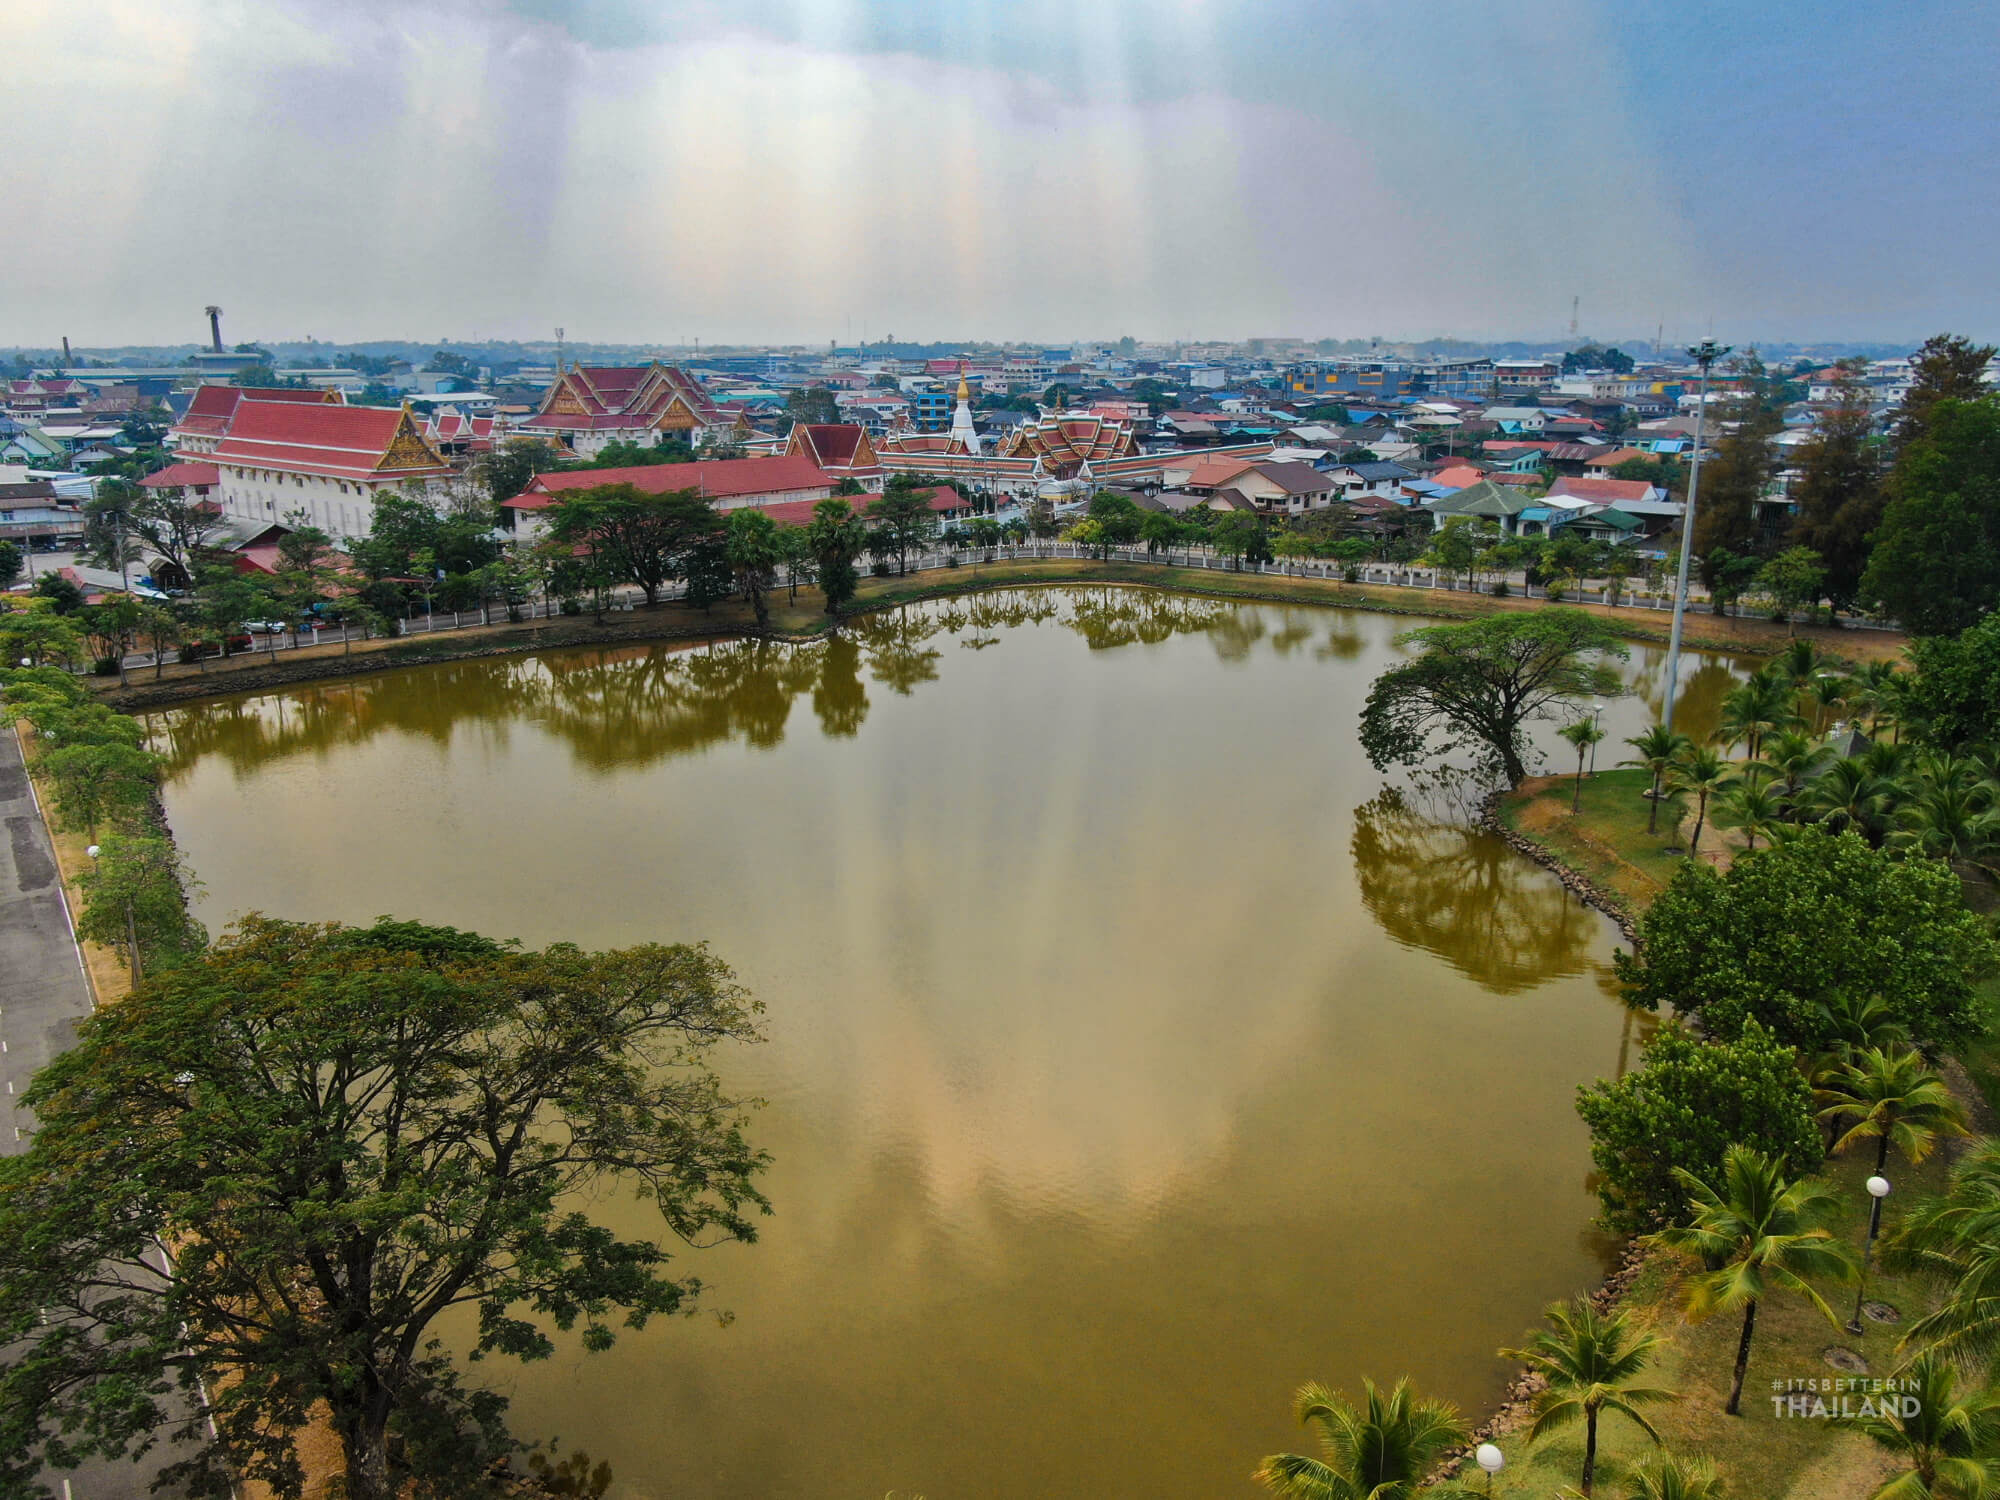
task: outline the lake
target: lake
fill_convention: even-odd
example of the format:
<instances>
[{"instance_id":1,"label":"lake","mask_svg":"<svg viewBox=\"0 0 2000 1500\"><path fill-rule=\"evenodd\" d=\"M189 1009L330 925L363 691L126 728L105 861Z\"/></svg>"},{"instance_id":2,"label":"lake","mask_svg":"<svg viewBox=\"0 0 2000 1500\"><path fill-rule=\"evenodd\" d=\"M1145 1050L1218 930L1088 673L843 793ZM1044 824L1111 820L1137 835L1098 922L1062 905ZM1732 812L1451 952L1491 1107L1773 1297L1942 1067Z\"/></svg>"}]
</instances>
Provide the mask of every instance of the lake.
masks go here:
<instances>
[{"instance_id":1,"label":"lake","mask_svg":"<svg viewBox=\"0 0 2000 1500\"><path fill-rule=\"evenodd\" d=\"M1310 1443L1288 1414L1298 1384L1412 1377L1477 1412L1511 1373L1493 1352L1604 1271L1575 1087L1635 1062L1638 1036L1610 981L1614 929L1536 866L1370 768L1355 742L1358 710L1411 620L1331 609L1232 604L1130 589L1004 590L867 618L830 643L580 649L418 668L152 714L156 745L172 757L165 801L212 931L242 911L361 923L387 912L545 945L707 939L765 1004L769 1041L719 1058L730 1085L763 1098L752 1139L775 1156L760 1242L682 1253L709 1288L696 1317L659 1322L605 1354L473 1367L512 1396L515 1429L611 1460L620 1498L1247 1496L1261 1455ZM1657 711L1665 652L1634 646L1599 754L1611 765ZM1712 724L1730 666L1695 656L1686 665L1682 728ZM628 1230L648 1223L639 1203L599 1205Z\"/></svg>"}]
</instances>

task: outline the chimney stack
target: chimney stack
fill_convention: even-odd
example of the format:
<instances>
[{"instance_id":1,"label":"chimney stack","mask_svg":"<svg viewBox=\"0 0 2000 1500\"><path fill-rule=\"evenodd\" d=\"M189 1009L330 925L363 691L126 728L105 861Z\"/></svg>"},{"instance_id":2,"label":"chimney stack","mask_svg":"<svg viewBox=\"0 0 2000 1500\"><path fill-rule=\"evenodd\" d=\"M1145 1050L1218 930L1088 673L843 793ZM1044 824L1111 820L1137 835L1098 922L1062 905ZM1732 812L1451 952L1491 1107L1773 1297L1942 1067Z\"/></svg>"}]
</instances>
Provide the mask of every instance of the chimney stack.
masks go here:
<instances>
[{"instance_id":1,"label":"chimney stack","mask_svg":"<svg viewBox=\"0 0 2000 1500\"><path fill-rule=\"evenodd\" d=\"M209 305L204 309L211 325L211 348L214 353L225 353L220 334L219 320L222 310L219 306Z\"/></svg>"}]
</instances>

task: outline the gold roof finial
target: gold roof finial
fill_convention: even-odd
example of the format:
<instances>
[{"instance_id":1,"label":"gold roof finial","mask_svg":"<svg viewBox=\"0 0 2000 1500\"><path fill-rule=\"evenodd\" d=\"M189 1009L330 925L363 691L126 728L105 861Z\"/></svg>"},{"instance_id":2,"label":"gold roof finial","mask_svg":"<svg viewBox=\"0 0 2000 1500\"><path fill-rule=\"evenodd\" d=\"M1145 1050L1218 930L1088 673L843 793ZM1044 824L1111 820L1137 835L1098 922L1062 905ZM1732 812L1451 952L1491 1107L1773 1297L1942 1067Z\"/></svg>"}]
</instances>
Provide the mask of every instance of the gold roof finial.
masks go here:
<instances>
[{"instance_id":1,"label":"gold roof finial","mask_svg":"<svg viewBox=\"0 0 2000 1500\"><path fill-rule=\"evenodd\" d=\"M960 378L956 399L960 402L969 402L970 398L969 386L967 381L965 361L961 360L960 369Z\"/></svg>"}]
</instances>

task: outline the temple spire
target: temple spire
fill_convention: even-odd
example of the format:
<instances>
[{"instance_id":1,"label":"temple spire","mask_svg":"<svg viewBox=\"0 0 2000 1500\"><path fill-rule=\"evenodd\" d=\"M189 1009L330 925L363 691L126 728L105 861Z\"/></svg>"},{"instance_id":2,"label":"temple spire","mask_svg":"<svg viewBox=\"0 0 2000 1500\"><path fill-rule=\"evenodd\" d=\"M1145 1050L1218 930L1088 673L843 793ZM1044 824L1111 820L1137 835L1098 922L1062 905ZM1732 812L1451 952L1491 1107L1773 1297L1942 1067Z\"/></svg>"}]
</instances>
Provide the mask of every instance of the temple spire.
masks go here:
<instances>
[{"instance_id":1,"label":"temple spire","mask_svg":"<svg viewBox=\"0 0 2000 1500\"><path fill-rule=\"evenodd\" d=\"M971 413L969 388L964 361L961 361L960 378L950 437L962 446L964 452L975 456L981 453L980 441Z\"/></svg>"}]
</instances>

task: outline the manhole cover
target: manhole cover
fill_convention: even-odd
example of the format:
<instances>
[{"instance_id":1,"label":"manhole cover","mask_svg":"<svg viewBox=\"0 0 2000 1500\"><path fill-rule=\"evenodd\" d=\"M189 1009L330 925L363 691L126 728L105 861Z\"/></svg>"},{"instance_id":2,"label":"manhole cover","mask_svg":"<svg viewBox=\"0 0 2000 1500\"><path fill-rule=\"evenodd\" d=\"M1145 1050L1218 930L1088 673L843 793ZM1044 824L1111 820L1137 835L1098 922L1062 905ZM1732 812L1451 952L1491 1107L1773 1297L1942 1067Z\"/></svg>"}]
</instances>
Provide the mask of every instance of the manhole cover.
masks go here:
<instances>
[{"instance_id":1,"label":"manhole cover","mask_svg":"<svg viewBox=\"0 0 2000 1500\"><path fill-rule=\"evenodd\" d=\"M1822 1358L1825 1364L1839 1371L1852 1374L1865 1374L1868 1369L1865 1359L1855 1351L1841 1346L1832 1346L1823 1350Z\"/></svg>"},{"instance_id":2,"label":"manhole cover","mask_svg":"<svg viewBox=\"0 0 2000 1500\"><path fill-rule=\"evenodd\" d=\"M1894 1305L1879 1301L1865 1301L1862 1307L1863 1314L1872 1321L1885 1324L1896 1324L1900 1322L1900 1310Z\"/></svg>"}]
</instances>

